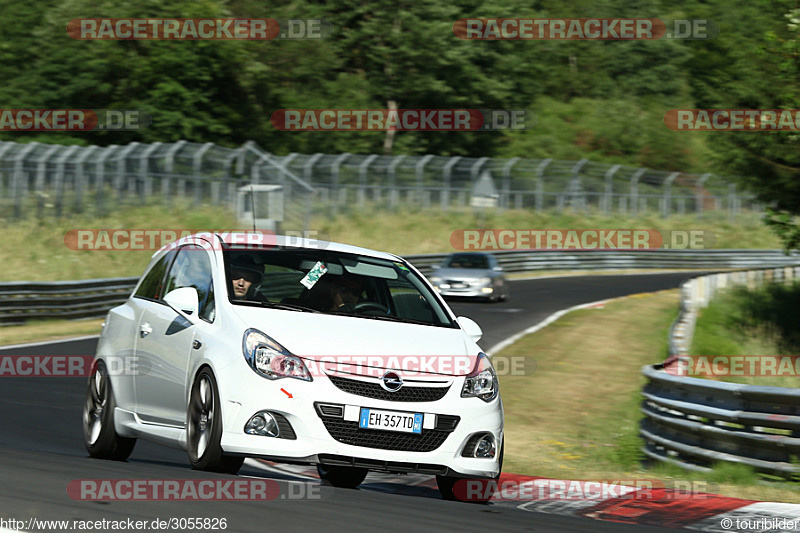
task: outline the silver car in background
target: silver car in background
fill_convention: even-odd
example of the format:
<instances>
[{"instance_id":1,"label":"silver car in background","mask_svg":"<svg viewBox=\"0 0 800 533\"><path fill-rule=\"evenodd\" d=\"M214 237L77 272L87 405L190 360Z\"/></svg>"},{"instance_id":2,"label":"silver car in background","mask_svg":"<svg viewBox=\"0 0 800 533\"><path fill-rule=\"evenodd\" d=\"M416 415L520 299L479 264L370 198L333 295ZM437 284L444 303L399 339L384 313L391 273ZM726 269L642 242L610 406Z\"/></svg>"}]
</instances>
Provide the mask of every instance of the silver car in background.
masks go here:
<instances>
[{"instance_id":1,"label":"silver car in background","mask_svg":"<svg viewBox=\"0 0 800 533\"><path fill-rule=\"evenodd\" d=\"M488 301L506 301L509 296L509 286L502 267L498 263L494 255L484 252L461 252L448 255L439 266L435 266L435 271L428 277L439 293L446 297L464 297L484 299Z\"/></svg>"}]
</instances>

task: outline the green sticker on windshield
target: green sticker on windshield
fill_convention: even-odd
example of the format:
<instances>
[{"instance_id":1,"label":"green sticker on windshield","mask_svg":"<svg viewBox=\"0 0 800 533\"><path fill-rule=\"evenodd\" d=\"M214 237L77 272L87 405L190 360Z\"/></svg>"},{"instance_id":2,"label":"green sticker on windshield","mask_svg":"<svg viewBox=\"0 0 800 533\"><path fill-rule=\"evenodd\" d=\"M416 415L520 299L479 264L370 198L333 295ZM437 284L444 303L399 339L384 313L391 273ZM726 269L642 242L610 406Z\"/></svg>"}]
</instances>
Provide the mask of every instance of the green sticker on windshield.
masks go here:
<instances>
[{"instance_id":1,"label":"green sticker on windshield","mask_svg":"<svg viewBox=\"0 0 800 533\"><path fill-rule=\"evenodd\" d=\"M324 264L319 260L299 283L303 284L309 291L319 280L327 271L327 269Z\"/></svg>"},{"instance_id":2,"label":"green sticker on windshield","mask_svg":"<svg viewBox=\"0 0 800 533\"><path fill-rule=\"evenodd\" d=\"M394 265L399 269L405 271L410 271L406 266L401 263L395 262Z\"/></svg>"}]
</instances>

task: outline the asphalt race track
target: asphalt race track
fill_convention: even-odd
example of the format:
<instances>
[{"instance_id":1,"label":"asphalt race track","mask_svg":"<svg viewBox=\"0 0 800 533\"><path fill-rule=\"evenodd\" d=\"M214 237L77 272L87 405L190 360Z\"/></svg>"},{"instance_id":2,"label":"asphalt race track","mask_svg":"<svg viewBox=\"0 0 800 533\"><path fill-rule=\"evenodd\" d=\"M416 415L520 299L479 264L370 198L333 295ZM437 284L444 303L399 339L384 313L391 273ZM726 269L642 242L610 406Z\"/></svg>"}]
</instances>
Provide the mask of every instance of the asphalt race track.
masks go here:
<instances>
[{"instance_id":1,"label":"asphalt race track","mask_svg":"<svg viewBox=\"0 0 800 533\"><path fill-rule=\"evenodd\" d=\"M55 520L145 520L179 518L226 518L227 531L339 531L343 530L400 531L506 531L515 530L545 532L605 531L624 532L664 531L664 528L637 526L521 510L510 506L469 504L441 500L431 477L370 475L358 491L320 486L308 467L264 465L248 459L239 476L252 476L280 486L280 495L272 501L120 501L104 502L73 500L66 491L70 481L84 479L215 479L228 480L236 477L192 471L185 452L139 441L128 463L89 459L84 447L80 420L86 378L14 378L2 379L0 395L0 518ZM510 301L497 304L452 302L455 313L475 319L485 330L481 346L488 348L509 336L527 328L556 311L580 304L628 294L674 288L690 275L685 273L561 278L513 281ZM28 355L93 355L96 339L5 350L1 354Z\"/></svg>"}]
</instances>

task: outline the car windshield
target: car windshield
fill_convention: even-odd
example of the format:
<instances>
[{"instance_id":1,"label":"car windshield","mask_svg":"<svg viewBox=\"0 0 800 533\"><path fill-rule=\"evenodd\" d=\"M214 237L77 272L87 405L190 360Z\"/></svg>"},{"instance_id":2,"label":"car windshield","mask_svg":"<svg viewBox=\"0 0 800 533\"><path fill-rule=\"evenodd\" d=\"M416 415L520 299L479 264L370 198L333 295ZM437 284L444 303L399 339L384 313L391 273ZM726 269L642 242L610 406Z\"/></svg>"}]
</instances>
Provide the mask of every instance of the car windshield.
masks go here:
<instances>
[{"instance_id":1,"label":"car windshield","mask_svg":"<svg viewBox=\"0 0 800 533\"><path fill-rule=\"evenodd\" d=\"M455 254L445 261L444 268L477 269L489 269L488 259L485 255L463 254Z\"/></svg>"},{"instance_id":2,"label":"car windshield","mask_svg":"<svg viewBox=\"0 0 800 533\"><path fill-rule=\"evenodd\" d=\"M368 319L391 320L445 327L456 327L425 282L403 262L329 251L297 248L274 248L269 250L245 250L229 249L224 252L228 296L232 304L269 307L291 310L355 316Z\"/></svg>"}]
</instances>

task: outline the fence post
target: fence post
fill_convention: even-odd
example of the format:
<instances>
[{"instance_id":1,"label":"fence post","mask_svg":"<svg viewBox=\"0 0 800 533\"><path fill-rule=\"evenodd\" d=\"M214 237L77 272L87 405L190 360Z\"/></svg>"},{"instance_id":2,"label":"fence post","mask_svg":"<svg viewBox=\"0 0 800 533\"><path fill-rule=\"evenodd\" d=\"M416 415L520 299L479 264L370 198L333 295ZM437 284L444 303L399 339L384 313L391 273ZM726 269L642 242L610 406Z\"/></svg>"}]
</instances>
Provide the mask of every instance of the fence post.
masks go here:
<instances>
[{"instance_id":1,"label":"fence post","mask_svg":"<svg viewBox=\"0 0 800 533\"><path fill-rule=\"evenodd\" d=\"M604 176L603 213L607 215L610 213L612 207L613 189L613 176L621 167L621 165L614 165L607 170Z\"/></svg>"},{"instance_id":2,"label":"fence post","mask_svg":"<svg viewBox=\"0 0 800 533\"><path fill-rule=\"evenodd\" d=\"M210 148L214 146L214 143L209 142L204 144L193 155L193 172L194 174L193 179L194 189L193 193L194 199L194 205L200 205L202 202L202 191L204 180L202 174L202 158Z\"/></svg>"},{"instance_id":3,"label":"fence post","mask_svg":"<svg viewBox=\"0 0 800 533\"><path fill-rule=\"evenodd\" d=\"M14 170L12 180L12 191L11 196L14 202L14 217L19 219L22 215L22 209L23 193L22 195L23 182L26 178L24 170L24 158L40 144L37 142L32 142L25 146L14 158Z\"/></svg>"},{"instance_id":4,"label":"fence post","mask_svg":"<svg viewBox=\"0 0 800 533\"><path fill-rule=\"evenodd\" d=\"M461 160L461 156L456 156L450 158L443 168L443 184L440 196L440 208L445 211L449 208L449 195L451 183L452 168Z\"/></svg>"},{"instance_id":5,"label":"fence post","mask_svg":"<svg viewBox=\"0 0 800 533\"><path fill-rule=\"evenodd\" d=\"M535 200L536 210L539 211L543 210L544 206L543 196L544 194L543 186L544 172L546 168L553 160L549 158L541 162L536 169L536 179Z\"/></svg>"},{"instance_id":6,"label":"fence post","mask_svg":"<svg viewBox=\"0 0 800 533\"><path fill-rule=\"evenodd\" d=\"M179 140L169 148L165 156L165 172L166 174L162 180L161 188L162 190L162 194L167 200L168 205L171 202L170 179L171 181L174 169L174 162L175 154L188 142L184 140ZM181 179L178 184L179 192L182 196L185 195L185 181Z\"/></svg>"},{"instance_id":7,"label":"fence post","mask_svg":"<svg viewBox=\"0 0 800 533\"><path fill-rule=\"evenodd\" d=\"M582 190L582 185L580 176L580 172L588 161L589 160L584 158L578 161L571 169L572 178L569 184L567 193L570 205L574 207L577 203L578 209L582 211L585 207L585 196Z\"/></svg>"},{"instance_id":8,"label":"fence post","mask_svg":"<svg viewBox=\"0 0 800 533\"><path fill-rule=\"evenodd\" d=\"M148 177L149 167L149 160L151 156L162 144L161 142L155 142L142 152L139 157L139 178L142 184L141 195L141 200L144 205L147 201L148 197L152 196L153 191L152 182L152 178Z\"/></svg>"},{"instance_id":9,"label":"fence post","mask_svg":"<svg viewBox=\"0 0 800 533\"><path fill-rule=\"evenodd\" d=\"M37 212L37 216L42 217L45 203L44 199L45 195L44 188L47 171L47 162L50 157L62 148L60 145L52 145L39 159L37 163L37 171L35 181L35 188Z\"/></svg>"},{"instance_id":10,"label":"fence post","mask_svg":"<svg viewBox=\"0 0 800 533\"><path fill-rule=\"evenodd\" d=\"M84 161L95 152L99 148L96 146L90 146L90 147L83 149L81 154L76 158L75 165L75 192L76 194L73 206L73 212L81 212L83 209L83 193L85 189L88 189L88 178L85 173L84 165Z\"/></svg>"},{"instance_id":11,"label":"fence post","mask_svg":"<svg viewBox=\"0 0 800 533\"><path fill-rule=\"evenodd\" d=\"M664 218L668 218L671 213L671 188L672 184L675 180L680 174L679 172L674 172L669 175L665 180L663 184L664 188L661 210L661 216Z\"/></svg>"},{"instance_id":12,"label":"fence post","mask_svg":"<svg viewBox=\"0 0 800 533\"><path fill-rule=\"evenodd\" d=\"M424 174L424 168L427 164L434 156L432 155L425 155L416 163L415 167L417 195L417 201L421 207L422 199L422 190Z\"/></svg>"},{"instance_id":13,"label":"fence post","mask_svg":"<svg viewBox=\"0 0 800 533\"><path fill-rule=\"evenodd\" d=\"M80 147L74 144L73 146L67 147L56 160L56 171L54 181L54 186L56 198L55 203L55 212L57 217L61 217L62 213L64 200L63 201L64 191L65 163Z\"/></svg>"},{"instance_id":14,"label":"fence post","mask_svg":"<svg viewBox=\"0 0 800 533\"><path fill-rule=\"evenodd\" d=\"M96 167L96 176L95 185L96 189L95 193L96 199L96 205L97 213L102 216L105 212L104 188L105 168L105 162L115 153L117 148L120 148L116 145L108 145L95 163Z\"/></svg>"},{"instance_id":15,"label":"fence post","mask_svg":"<svg viewBox=\"0 0 800 533\"><path fill-rule=\"evenodd\" d=\"M705 182L713 175L710 173L702 174L696 185L696 199L697 197L696 211L698 214L702 214L704 209L703 204L705 195L703 189Z\"/></svg>"},{"instance_id":16,"label":"fence post","mask_svg":"<svg viewBox=\"0 0 800 533\"><path fill-rule=\"evenodd\" d=\"M404 155L400 155L395 157L388 167L387 171L389 178L390 185L389 202L390 208L396 208L399 201L396 183L396 167L407 157Z\"/></svg>"},{"instance_id":17,"label":"fence post","mask_svg":"<svg viewBox=\"0 0 800 533\"><path fill-rule=\"evenodd\" d=\"M127 183L124 182L127 176L127 160L128 154L134 150L139 144L138 142L132 142L121 149L121 153L116 157L117 165L116 174L114 181L114 185L117 191L117 197L120 201L125 195Z\"/></svg>"},{"instance_id":18,"label":"fence post","mask_svg":"<svg viewBox=\"0 0 800 533\"><path fill-rule=\"evenodd\" d=\"M503 187L501 197L500 206L507 209L510 204L510 193L511 171L512 167L521 159L518 157L514 157L507 162L502 168L503 180Z\"/></svg>"},{"instance_id":19,"label":"fence post","mask_svg":"<svg viewBox=\"0 0 800 533\"><path fill-rule=\"evenodd\" d=\"M379 155L373 154L368 156L359 164L358 169L359 178L358 201L359 207L364 207L367 187L367 175L369 166Z\"/></svg>"},{"instance_id":20,"label":"fence post","mask_svg":"<svg viewBox=\"0 0 800 533\"><path fill-rule=\"evenodd\" d=\"M635 216L638 212L639 205L638 204L638 182L640 177L648 170L644 168L640 168L632 175L630 183L630 213Z\"/></svg>"}]
</instances>

